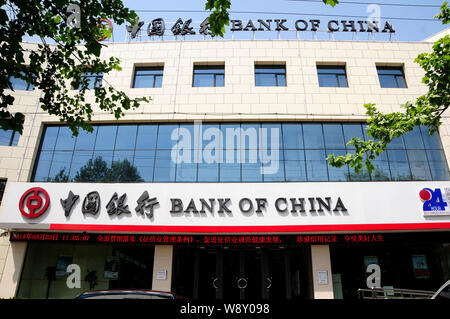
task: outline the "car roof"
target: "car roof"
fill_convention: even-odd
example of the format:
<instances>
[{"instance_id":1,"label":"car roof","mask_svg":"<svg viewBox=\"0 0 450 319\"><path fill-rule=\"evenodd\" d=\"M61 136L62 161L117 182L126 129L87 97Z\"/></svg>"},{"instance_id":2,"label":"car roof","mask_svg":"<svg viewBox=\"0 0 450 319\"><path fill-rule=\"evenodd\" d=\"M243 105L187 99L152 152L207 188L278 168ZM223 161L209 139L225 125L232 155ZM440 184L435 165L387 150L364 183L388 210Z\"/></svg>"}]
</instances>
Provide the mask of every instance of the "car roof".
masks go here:
<instances>
[{"instance_id":1,"label":"car roof","mask_svg":"<svg viewBox=\"0 0 450 319\"><path fill-rule=\"evenodd\" d=\"M169 298L173 298L175 297L173 293L165 291L152 290L144 289L106 289L104 290L94 290L85 292L77 296L76 298L80 299L90 297L88 296L110 295L129 294L152 295L156 295Z\"/></svg>"}]
</instances>

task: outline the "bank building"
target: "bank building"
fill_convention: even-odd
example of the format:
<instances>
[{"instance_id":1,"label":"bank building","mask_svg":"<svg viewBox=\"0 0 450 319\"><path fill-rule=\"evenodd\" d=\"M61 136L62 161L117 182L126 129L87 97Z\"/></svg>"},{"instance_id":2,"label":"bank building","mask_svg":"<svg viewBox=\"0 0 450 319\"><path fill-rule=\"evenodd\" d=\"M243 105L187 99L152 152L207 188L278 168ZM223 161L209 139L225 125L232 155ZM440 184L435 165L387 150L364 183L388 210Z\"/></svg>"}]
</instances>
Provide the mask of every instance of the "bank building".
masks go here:
<instances>
[{"instance_id":1,"label":"bank building","mask_svg":"<svg viewBox=\"0 0 450 319\"><path fill-rule=\"evenodd\" d=\"M150 96L151 101L129 111L120 119L96 109L92 118L93 134L81 130L76 138L62 122L39 109L40 90L13 78L15 109L25 114L23 135L1 130L0 162L1 205L0 210L0 296L4 298L72 298L88 290L125 288L170 291L186 299L358 299L358 289L378 287L434 291L450 278L450 185L449 181L450 135L445 115L439 131L430 137L427 127L419 127L392 142L383 154L373 162L375 169L370 175L364 168L359 174L349 167L333 168L325 161L329 154L343 155L353 150L347 143L353 136L367 140L364 103L374 103L383 112L400 111L400 105L427 93L422 70L414 60L421 52L431 52L434 38L416 42L393 41L395 26L389 23L369 30L369 24L359 21L279 20L232 20L230 38L220 39L207 36L204 24L178 22L173 26L156 19L128 29L126 41L109 41L101 53L104 59L115 56L121 60L122 70L103 74L85 73L92 86L109 84L133 97ZM81 287L70 287L67 282L74 264L79 270ZM315 38L314 33L327 26L329 32ZM333 36L346 32L348 39L338 41ZM33 50L38 44L29 42L22 45ZM95 102L93 91L87 93L88 101ZM260 36L272 32L271 39Z\"/></svg>"}]
</instances>

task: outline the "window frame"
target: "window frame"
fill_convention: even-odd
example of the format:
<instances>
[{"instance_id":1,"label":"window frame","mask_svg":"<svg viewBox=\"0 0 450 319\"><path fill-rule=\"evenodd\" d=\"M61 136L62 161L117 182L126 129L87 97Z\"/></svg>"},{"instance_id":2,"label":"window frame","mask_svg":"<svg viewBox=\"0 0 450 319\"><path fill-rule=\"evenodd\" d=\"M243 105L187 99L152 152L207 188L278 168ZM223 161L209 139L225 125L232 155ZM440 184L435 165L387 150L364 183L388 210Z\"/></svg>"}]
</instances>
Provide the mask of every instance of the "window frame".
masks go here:
<instances>
[{"instance_id":1,"label":"window frame","mask_svg":"<svg viewBox=\"0 0 450 319\"><path fill-rule=\"evenodd\" d=\"M403 65L395 66L376 65L376 67L380 88L408 88L408 87L405 74L404 67ZM383 76L392 76L396 86L383 86L381 79L380 80L380 75ZM390 71L388 70L396 71L400 71L401 73L400 75L396 74L380 74L380 71ZM401 77L403 82L404 86L399 86L399 83L398 78Z\"/></svg>"},{"instance_id":2,"label":"window frame","mask_svg":"<svg viewBox=\"0 0 450 319\"><path fill-rule=\"evenodd\" d=\"M192 87L224 87L225 85L225 64L194 64L193 68L192 77ZM195 72L199 70L223 70L223 73L213 72L202 73L200 74L205 74L212 75L213 77L213 85L207 86L201 86L195 85L195 79L196 75L200 75L199 74ZM217 76L222 74L223 78L223 85L217 85Z\"/></svg>"},{"instance_id":3,"label":"window frame","mask_svg":"<svg viewBox=\"0 0 450 319\"><path fill-rule=\"evenodd\" d=\"M342 65L336 64L331 65L317 64L316 67L318 78L319 87L331 87L344 88L348 88L348 78L346 70L346 65ZM321 85L320 76L321 74L328 75L335 75L336 85L331 86L325 85ZM319 72L324 70L343 70L343 74L345 78L345 85L341 85L341 82L339 78L340 73L326 72Z\"/></svg>"},{"instance_id":4,"label":"window frame","mask_svg":"<svg viewBox=\"0 0 450 319\"><path fill-rule=\"evenodd\" d=\"M164 65L156 65L152 66L135 66L133 75L132 88L162 88L162 83L164 75ZM152 86L148 87L136 87L136 80L137 76L144 77L153 77ZM137 75L138 71L150 71L152 70L157 71L161 71L161 74ZM155 86L157 77L161 77L161 86Z\"/></svg>"},{"instance_id":5,"label":"window frame","mask_svg":"<svg viewBox=\"0 0 450 319\"><path fill-rule=\"evenodd\" d=\"M287 85L287 71L286 64L277 63L271 64L267 64L255 63L254 68L254 74L255 86L262 87L286 87ZM257 82L257 75L259 74L265 74L274 75L275 83L275 85L258 85ZM280 69L284 70L284 73L262 72L257 72L258 69ZM280 85L279 82L279 75L283 75L284 77L284 85Z\"/></svg>"}]
</instances>

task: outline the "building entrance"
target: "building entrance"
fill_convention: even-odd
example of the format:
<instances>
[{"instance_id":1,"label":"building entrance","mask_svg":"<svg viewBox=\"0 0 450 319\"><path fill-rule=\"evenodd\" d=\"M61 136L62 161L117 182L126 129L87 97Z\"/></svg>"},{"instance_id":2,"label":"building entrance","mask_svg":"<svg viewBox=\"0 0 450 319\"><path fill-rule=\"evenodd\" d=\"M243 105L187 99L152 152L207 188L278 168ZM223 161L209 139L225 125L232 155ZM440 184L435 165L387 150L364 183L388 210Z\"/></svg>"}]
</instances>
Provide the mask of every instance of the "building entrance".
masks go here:
<instances>
[{"instance_id":1,"label":"building entrance","mask_svg":"<svg viewBox=\"0 0 450 319\"><path fill-rule=\"evenodd\" d=\"M176 249L174 253L174 270L173 279L174 291L188 298L199 299L278 299L311 298L312 288L309 250L303 247L294 249L284 248L241 247L237 248L224 247L212 248ZM186 263L186 258L192 260L192 267L182 267L181 262Z\"/></svg>"}]
</instances>

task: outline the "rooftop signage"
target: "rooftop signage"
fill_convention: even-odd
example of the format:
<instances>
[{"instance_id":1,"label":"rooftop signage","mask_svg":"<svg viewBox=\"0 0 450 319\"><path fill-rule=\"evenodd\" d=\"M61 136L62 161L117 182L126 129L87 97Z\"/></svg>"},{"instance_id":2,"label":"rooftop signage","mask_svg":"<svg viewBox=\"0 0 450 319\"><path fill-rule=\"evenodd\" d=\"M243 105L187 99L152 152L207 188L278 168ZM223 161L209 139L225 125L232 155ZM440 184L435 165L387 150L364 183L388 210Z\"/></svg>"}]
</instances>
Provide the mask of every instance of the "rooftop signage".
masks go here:
<instances>
[{"instance_id":1,"label":"rooftop signage","mask_svg":"<svg viewBox=\"0 0 450 319\"><path fill-rule=\"evenodd\" d=\"M277 19L235 20L230 20L230 32L240 32L249 31L254 32L275 31L279 32L288 31L318 31L320 27L326 26L328 32L352 32L387 33L391 34L396 32L391 24L387 21L383 24L374 21L358 20L331 20L323 22L319 19L298 19L289 23L287 19ZM160 17L149 22L146 31L147 36L162 36L167 35L180 36L197 35L211 36L209 19L207 18L198 26L194 26L191 18L187 19L178 18L174 24L169 25ZM141 31L146 22L141 21L131 26L126 26L129 37L133 40Z\"/></svg>"}]
</instances>

